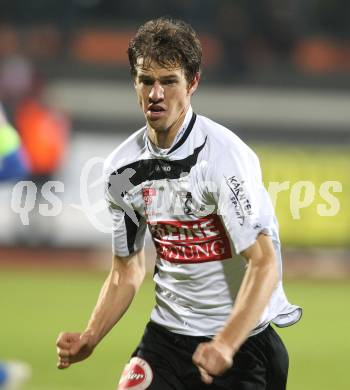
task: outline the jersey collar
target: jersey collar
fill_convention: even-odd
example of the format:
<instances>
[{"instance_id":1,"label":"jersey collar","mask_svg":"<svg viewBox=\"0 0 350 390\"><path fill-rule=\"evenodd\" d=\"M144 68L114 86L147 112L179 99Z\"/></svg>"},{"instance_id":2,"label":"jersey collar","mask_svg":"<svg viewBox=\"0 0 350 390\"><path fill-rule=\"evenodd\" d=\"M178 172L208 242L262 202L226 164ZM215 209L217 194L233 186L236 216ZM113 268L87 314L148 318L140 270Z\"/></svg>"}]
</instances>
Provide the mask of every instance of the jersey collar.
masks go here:
<instances>
[{"instance_id":1,"label":"jersey collar","mask_svg":"<svg viewBox=\"0 0 350 390\"><path fill-rule=\"evenodd\" d=\"M189 106L182 125L176 135L172 144L169 148L165 149L159 148L153 144L150 140L148 136L146 136L146 141L148 150L154 155L161 157L167 156L168 155L176 150L185 142L189 135L194 125L196 119L196 115L193 111L192 107ZM147 129L146 132L147 135Z\"/></svg>"}]
</instances>

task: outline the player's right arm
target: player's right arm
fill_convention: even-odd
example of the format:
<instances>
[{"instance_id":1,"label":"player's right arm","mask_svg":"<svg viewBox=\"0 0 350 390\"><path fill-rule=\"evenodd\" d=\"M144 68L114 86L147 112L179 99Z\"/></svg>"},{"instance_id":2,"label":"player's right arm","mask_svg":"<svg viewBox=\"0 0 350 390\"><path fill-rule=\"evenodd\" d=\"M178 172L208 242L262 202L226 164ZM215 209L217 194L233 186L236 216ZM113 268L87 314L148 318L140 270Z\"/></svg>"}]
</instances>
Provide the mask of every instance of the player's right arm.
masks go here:
<instances>
[{"instance_id":1,"label":"player's right arm","mask_svg":"<svg viewBox=\"0 0 350 390\"><path fill-rule=\"evenodd\" d=\"M145 276L145 255L143 249L127 257L121 257L114 255L110 272L103 285L96 305L92 313L86 329L81 333L71 333L65 332L60 334L57 340L58 368L63 369L67 368L72 364L85 359L92 354L94 349L102 339L113 327L120 319L129 307Z\"/></svg>"}]
</instances>

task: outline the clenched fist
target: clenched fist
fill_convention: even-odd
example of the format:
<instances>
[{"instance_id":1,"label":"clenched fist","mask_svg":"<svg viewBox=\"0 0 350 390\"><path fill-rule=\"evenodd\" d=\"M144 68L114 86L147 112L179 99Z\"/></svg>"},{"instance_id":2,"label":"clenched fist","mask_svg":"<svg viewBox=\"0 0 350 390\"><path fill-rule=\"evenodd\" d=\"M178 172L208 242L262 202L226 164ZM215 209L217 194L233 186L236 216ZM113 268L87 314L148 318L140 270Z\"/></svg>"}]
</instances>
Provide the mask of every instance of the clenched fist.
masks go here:
<instances>
[{"instance_id":1,"label":"clenched fist","mask_svg":"<svg viewBox=\"0 0 350 390\"><path fill-rule=\"evenodd\" d=\"M90 356L93 352L93 348L89 342L89 336L81 333L70 333L66 332L64 333L60 333L56 342L58 358L59 358L57 366L59 369L63 369L68 368L72 364L83 360Z\"/></svg>"},{"instance_id":2,"label":"clenched fist","mask_svg":"<svg viewBox=\"0 0 350 390\"><path fill-rule=\"evenodd\" d=\"M200 372L203 382L207 384L211 384L213 380L213 376L222 375L226 370L232 366L233 362L233 349L223 343L215 339L211 341L199 344L192 358L193 362L198 368Z\"/></svg>"}]
</instances>

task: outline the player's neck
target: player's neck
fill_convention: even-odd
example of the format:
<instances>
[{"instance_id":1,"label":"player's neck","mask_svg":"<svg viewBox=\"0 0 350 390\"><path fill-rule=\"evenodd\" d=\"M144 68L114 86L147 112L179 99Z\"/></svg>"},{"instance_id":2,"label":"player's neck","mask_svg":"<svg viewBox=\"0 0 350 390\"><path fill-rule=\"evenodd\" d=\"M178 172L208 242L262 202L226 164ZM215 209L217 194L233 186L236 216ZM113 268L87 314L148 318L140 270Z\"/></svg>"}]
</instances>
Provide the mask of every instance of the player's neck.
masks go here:
<instances>
[{"instance_id":1,"label":"player's neck","mask_svg":"<svg viewBox=\"0 0 350 390\"><path fill-rule=\"evenodd\" d=\"M173 123L173 124L166 129L158 130L160 129L155 129L148 125L148 134L149 138L154 145L162 149L166 149L170 148L178 132L183 124L186 115L187 109L184 109L181 113L177 119Z\"/></svg>"}]
</instances>

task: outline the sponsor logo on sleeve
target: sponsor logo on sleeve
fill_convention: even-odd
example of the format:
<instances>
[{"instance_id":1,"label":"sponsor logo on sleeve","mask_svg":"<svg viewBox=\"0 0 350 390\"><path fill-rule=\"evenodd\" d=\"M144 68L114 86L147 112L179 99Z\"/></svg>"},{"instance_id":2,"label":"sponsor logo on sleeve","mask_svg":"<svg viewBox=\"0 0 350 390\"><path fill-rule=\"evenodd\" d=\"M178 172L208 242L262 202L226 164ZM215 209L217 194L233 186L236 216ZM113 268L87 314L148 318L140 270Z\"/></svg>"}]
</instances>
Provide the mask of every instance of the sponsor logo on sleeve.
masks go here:
<instances>
[{"instance_id":1,"label":"sponsor logo on sleeve","mask_svg":"<svg viewBox=\"0 0 350 390\"><path fill-rule=\"evenodd\" d=\"M230 200L234 207L237 218L240 226L243 226L246 217L253 214L252 209L251 203L247 196L245 189L244 182L243 180L239 180L235 175L231 177L226 179L227 185L231 191Z\"/></svg>"},{"instance_id":2,"label":"sponsor logo on sleeve","mask_svg":"<svg viewBox=\"0 0 350 390\"><path fill-rule=\"evenodd\" d=\"M153 379L153 374L152 369L148 363L143 359L139 357L133 357L124 369L118 386L118 390L127 390L125 389L134 390L144 390L148 388L151 383Z\"/></svg>"}]
</instances>

